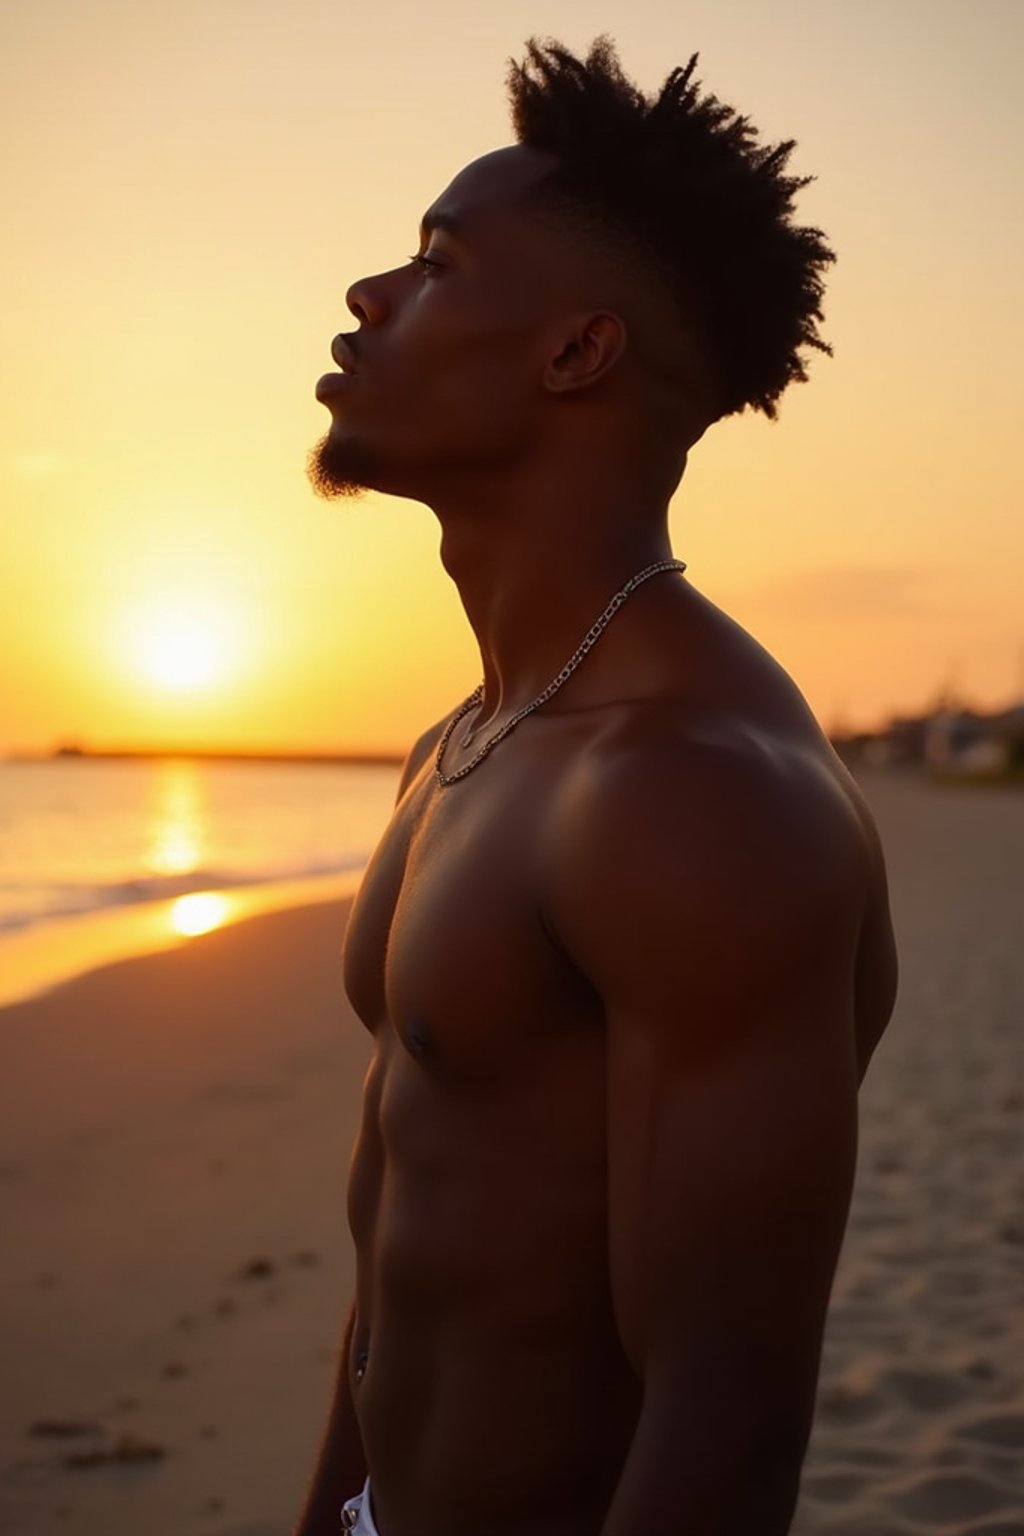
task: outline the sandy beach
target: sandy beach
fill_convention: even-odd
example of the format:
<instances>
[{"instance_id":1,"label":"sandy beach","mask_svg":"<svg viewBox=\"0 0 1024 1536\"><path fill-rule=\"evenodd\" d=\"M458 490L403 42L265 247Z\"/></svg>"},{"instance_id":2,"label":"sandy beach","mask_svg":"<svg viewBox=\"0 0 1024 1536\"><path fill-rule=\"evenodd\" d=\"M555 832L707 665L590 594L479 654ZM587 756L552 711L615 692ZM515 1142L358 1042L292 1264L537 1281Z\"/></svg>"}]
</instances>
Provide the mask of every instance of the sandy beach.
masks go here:
<instances>
[{"instance_id":1,"label":"sandy beach","mask_svg":"<svg viewBox=\"0 0 1024 1536\"><path fill-rule=\"evenodd\" d=\"M338 955L346 907L336 902L258 917L197 939L187 947L107 967L0 1015L4 1069L0 1082L0 1192L3 1239L0 1365L0 1530L27 1536L38 1531L166 1536L187 1531L282 1536L297 1510L325 1416L337 1338L352 1279L343 1210L344 1176L367 1052L365 1034L349 1016L341 993ZM99 1459L120 1447L139 1461Z\"/></svg>"},{"instance_id":2,"label":"sandy beach","mask_svg":"<svg viewBox=\"0 0 1024 1536\"><path fill-rule=\"evenodd\" d=\"M250 918L172 950L110 965L0 1012L0 1532L21 1536L57 1531L76 1536L286 1536L300 1503L329 1398L337 1334L352 1284L342 1192L368 1044L343 999L337 956L347 907L337 900ZM927 787L916 779L874 774L864 781L886 841L903 975L897 1014L864 1084L857 1187L829 1320L816 1421L794 1533L806 1536L1024 1536L1024 795L1007 791Z\"/></svg>"}]
</instances>

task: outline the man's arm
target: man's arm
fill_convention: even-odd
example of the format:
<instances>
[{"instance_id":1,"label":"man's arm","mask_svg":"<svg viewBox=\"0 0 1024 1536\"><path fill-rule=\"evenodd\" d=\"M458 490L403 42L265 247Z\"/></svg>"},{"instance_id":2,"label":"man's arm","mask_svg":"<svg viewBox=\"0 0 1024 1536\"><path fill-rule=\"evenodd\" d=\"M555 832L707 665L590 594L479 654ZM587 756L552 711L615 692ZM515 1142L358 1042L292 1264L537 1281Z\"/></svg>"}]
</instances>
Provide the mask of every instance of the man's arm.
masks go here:
<instances>
[{"instance_id":1,"label":"man's arm","mask_svg":"<svg viewBox=\"0 0 1024 1536\"><path fill-rule=\"evenodd\" d=\"M603 998L607 1018L609 1259L616 1320L625 1353L645 1386L639 1424L602 1536L784 1536L791 1523L812 1416L827 1302L849 1206L856 1155L856 1067L852 1012L853 964L867 881L858 826L839 791L812 765L782 765L751 748L723 749L645 743L608 766L584 769L561 818L547 918L563 947Z\"/></svg>"},{"instance_id":2,"label":"man's arm","mask_svg":"<svg viewBox=\"0 0 1024 1536\"><path fill-rule=\"evenodd\" d=\"M304 1510L293 1536L337 1536L340 1529L340 1509L345 1500L362 1489L367 1473L363 1448L349 1386L348 1365L355 1310L353 1304L344 1330L338 1376L324 1440Z\"/></svg>"}]
</instances>

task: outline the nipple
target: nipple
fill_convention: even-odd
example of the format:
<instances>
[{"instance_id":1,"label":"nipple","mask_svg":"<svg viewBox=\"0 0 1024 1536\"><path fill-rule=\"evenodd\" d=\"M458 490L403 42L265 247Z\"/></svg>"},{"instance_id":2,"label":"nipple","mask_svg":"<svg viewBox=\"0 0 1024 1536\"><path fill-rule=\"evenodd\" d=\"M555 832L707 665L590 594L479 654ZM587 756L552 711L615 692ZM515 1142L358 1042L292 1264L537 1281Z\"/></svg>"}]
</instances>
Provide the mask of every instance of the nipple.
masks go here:
<instances>
[{"instance_id":1,"label":"nipple","mask_svg":"<svg viewBox=\"0 0 1024 1536\"><path fill-rule=\"evenodd\" d=\"M422 1056L426 1053L428 1045L428 1037L426 1029L418 1022L412 1024L407 1033L407 1043L411 1052L418 1056Z\"/></svg>"}]
</instances>

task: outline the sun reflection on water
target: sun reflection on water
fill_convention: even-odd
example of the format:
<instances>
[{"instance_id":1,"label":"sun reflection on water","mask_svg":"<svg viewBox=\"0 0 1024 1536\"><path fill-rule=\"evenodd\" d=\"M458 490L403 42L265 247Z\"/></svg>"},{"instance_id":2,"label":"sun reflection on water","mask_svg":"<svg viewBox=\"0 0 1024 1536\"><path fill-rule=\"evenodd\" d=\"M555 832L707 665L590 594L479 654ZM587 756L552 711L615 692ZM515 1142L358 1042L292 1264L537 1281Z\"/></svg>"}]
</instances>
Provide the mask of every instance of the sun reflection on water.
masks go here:
<instances>
[{"instance_id":1,"label":"sun reflection on water","mask_svg":"<svg viewBox=\"0 0 1024 1536\"><path fill-rule=\"evenodd\" d=\"M166 875L184 874L201 867L205 841L204 807L201 783L194 765L186 762L167 762L159 765L159 771L154 783L146 864L155 874Z\"/></svg>"},{"instance_id":2,"label":"sun reflection on water","mask_svg":"<svg viewBox=\"0 0 1024 1536\"><path fill-rule=\"evenodd\" d=\"M184 937L192 937L209 932L223 924L229 915L230 904L226 896L213 892L196 892L179 897L173 902L170 913L170 922L174 931Z\"/></svg>"}]
</instances>

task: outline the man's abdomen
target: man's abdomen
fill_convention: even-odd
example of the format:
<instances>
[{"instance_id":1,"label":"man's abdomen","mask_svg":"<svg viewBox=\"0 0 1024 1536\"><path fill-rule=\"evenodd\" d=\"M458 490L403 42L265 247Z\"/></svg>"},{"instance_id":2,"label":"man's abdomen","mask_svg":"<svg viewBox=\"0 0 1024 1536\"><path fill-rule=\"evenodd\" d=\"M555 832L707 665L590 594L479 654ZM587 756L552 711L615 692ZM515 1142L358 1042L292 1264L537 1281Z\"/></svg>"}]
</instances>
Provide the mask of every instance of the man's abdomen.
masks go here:
<instances>
[{"instance_id":1,"label":"man's abdomen","mask_svg":"<svg viewBox=\"0 0 1024 1536\"><path fill-rule=\"evenodd\" d=\"M612 1314L607 1265L603 1039L595 1037L488 1088L433 1077L391 1040L381 1038L367 1084L365 1122L352 1165L348 1208L358 1256L357 1316L352 1351L352 1385L382 1536L444 1536L595 1532L615 1485L639 1407L639 1385L621 1354Z\"/></svg>"}]
</instances>

